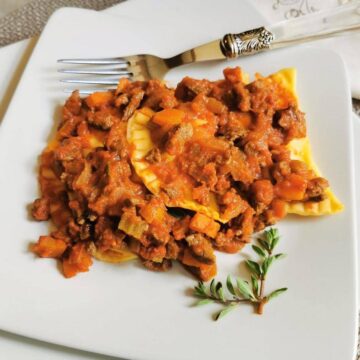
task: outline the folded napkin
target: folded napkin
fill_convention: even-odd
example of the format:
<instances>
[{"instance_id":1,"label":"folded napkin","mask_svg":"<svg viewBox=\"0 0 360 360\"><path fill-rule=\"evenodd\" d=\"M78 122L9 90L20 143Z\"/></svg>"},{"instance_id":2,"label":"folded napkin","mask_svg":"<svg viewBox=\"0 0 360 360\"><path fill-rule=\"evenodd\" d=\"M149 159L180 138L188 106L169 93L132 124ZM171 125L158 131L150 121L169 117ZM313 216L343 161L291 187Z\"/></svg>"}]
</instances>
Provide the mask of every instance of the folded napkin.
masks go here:
<instances>
[{"instance_id":1,"label":"folded napkin","mask_svg":"<svg viewBox=\"0 0 360 360\"><path fill-rule=\"evenodd\" d=\"M97 10L102 10L106 8L119 3L124 0L34 0L1 18L0 19L0 46L2 46L37 35L41 32L51 14L57 9L63 7L75 7L92 9Z\"/></svg>"},{"instance_id":2,"label":"folded napkin","mask_svg":"<svg viewBox=\"0 0 360 360\"><path fill-rule=\"evenodd\" d=\"M349 0L253 0L254 4L263 15L268 19L270 23L276 22L301 16L305 16L314 12L328 8L352 2ZM316 46L317 46L334 50L342 56L346 63L348 70L351 83L352 96L355 98L360 99L360 63L359 59L360 55L360 33L346 36L318 41L316 41ZM359 23L360 21L360 13L359 15Z\"/></svg>"}]
</instances>

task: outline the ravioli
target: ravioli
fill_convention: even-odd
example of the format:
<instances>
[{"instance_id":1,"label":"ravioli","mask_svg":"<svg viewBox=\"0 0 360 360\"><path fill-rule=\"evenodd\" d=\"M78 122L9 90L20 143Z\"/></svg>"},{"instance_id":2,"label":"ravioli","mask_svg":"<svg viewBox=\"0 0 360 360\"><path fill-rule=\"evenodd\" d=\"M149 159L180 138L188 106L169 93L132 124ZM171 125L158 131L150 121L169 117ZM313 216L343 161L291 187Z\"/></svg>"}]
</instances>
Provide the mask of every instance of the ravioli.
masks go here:
<instances>
[{"instance_id":1,"label":"ravioli","mask_svg":"<svg viewBox=\"0 0 360 360\"><path fill-rule=\"evenodd\" d=\"M161 190L161 183L155 173L150 168L150 164L145 158L154 147L151 137L151 133L147 125L154 113L150 108L142 108L134 113L134 115L128 120L127 135L127 139L131 146L133 147L131 155L131 162L137 174L142 180L145 186L154 194L158 195ZM214 195L210 195L210 202L208 206L205 206L196 201L192 198L191 189L189 188L184 198L176 201L165 199L165 204L169 207L178 207L199 212L221 222L225 222L228 220L220 218L219 208ZM170 164L173 159L171 155L167 155L167 160ZM202 121L198 121L198 125L204 124Z\"/></svg>"},{"instance_id":2,"label":"ravioli","mask_svg":"<svg viewBox=\"0 0 360 360\"><path fill-rule=\"evenodd\" d=\"M110 249L105 251L101 251L97 249L93 254L94 257L98 260L110 263L115 263L126 262L137 258L137 255L133 253L129 250L125 248L121 249Z\"/></svg>"},{"instance_id":3,"label":"ravioli","mask_svg":"<svg viewBox=\"0 0 360 360\"><path fill-rule=\"evenodd\" d=\"M292 202L287 205L287 213L294 214L305 216L317 216L337 213L344 209L343 205L337 198L330 188L325 189L326 199L318 202L311 201L301 202ZM300 139L293 139L288 145L291 155L291 159L296 160L300 160L306 163L309 168L318 176L322 176L313 158L309 138L305 137ZM293 94L297 101L298 101L296 90L296 69L292 68L287 68L269 76L272 78Z\"/></svg>"},{"instance_id":4,"label":"ravioli","mask_svg":"<svg viewBox=\"0 0 360 360\"><path fill-rule=\"evenodd\" d=\"M40 221L52 220L56 229L47 236L40 236L38 242L30 248L39 256L59 259L64 276L68 278L89 270L93 258L107 262L117 263L138 257L146 268L157 271L168 271L173 261L179 261L203 282L215 277L217 268L214 250L230 253L237 253L250 241L252 235L278 222L289 213L306 216L334 214L344 207L331 191L327 180L322 177L312 157L304 116L297 104L295 69L285 69L267 77L258 76L253 83L239 67L223 69L224 79L214 81L185 77L172 89L159 80L132 82L124 78L120 80L116 91L97 92L84 99L75 90L66 102L63 109L63 118L54 138L42 153L39 171L41 197L34 200L31 212L34 219Z\"/></svg>"},{"instance_id":5,"label":"ravioli","mask_svg":"<svg viewBox=\"0 0 360 360\"><path fill-rule=\"evenodd\" d=\"M147 107L136 111L133 116L129 119L127 131L127 139L133 148L131 155L131 161L137 174L142 180L146 187L154 194L160 194L161 190L161 183L157 176L151 169L146 157L154 147L151 137L151 133L148 124L155 112ZM296 201L288 202L286 208L287 213L305 216L316 216L336 213L343 210L343 206L330 189L325 189L326 199L319 201ZM166 198L165 202L168 207L178 207L199 212L223 223L227 223L230 219L221 217L218 205L214 195L211 194L209 205L203 205L193 199L191 193L191 189L188 189L184 198L175 202ZM291 159L303 161L319 177L320 173L313 159L308 136L300 139L293 139L288 145L291 155ZM296 92L296 70L293 68L287 68L269 76L273 80L281 84L281 86L289 91L298 100ZM167 160L170 164L174 158L167 154ZM199 126L204 123L199 119ZM244 79L249 77L244 74Z\"/></svg>"}]
</instances>

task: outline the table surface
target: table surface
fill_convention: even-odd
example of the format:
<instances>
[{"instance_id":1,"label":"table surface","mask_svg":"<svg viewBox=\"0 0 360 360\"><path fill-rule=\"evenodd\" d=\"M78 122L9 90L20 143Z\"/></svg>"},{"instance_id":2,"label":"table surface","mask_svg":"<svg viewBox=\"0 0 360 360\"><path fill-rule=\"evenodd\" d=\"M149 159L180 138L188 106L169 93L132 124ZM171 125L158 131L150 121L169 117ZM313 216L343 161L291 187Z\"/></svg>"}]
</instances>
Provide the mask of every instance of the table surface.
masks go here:
<instances>
[{"instance_id":1,"label":"table surface","mask_svg":"<svg viewBox=\"0 0 360 360\"><path fill-rule=\"evenodd\" d=\"M0 3L0 17L5 15L10 12L24 5L29 2L31 1L29 0L1 0Z\"/></svg>"}]
</instances>

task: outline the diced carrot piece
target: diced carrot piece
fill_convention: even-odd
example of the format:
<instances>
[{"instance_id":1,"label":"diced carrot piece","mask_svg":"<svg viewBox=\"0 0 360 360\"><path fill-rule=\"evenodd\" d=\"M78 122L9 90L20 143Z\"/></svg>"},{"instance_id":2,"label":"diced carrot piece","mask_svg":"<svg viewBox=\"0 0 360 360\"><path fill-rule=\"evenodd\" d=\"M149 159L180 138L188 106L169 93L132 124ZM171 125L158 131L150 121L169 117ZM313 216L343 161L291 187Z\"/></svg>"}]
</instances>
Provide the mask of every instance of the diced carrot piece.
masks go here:
<instances>
[{"instance_id":1,"label":"diced carrot piece","mask_svg":"<svg viewBox=\"0 0 360 360\"><path fill-rule=\"evenodd\" d=\"M205 233L207 235L212 238L215 238L220 228L220 224L215 221L211 221L208 228L207 229Z\"/></svg>"},{"instance_id":2,"label":"diced carrot piece","mask_svg":"<svg viewBox=\"0 0 360 360\"><path fill-rule=\"evenodd\" d=\"M73 248L72 248L70 253L69 260L71 264L75 264L78 267L79 271L83 272L88 271L89 268L92 264L92 260L90 255L87 251L84 244L77 243Z\"/></svg>"},{"instance_id":3,"label":"diced carrot piece","mask_svg":"<svg viewBox=\"0 0 360 360\"><path fill-rule=\"evenodd\" d=\"M275 195L280 198L287 201L296 201L303 200L305 195L307 185L307 181L302 176L295 174L290 174L282 181L276 184L274 188Z\"/></svg>"},{"instance_id":4,"label":"diced carrot piece","mask_svg":"<svg viewBox=\"0 0 360 360\"><path fill-rule=\"evenodd\" d=\"M185 238L186 234L188 231L189 230L190 216L187 215L179 221L176 222L173 227L172 232L175 239L176 240L180 240L184 238Z\"/></svg>"},{"instance_id":5,"label":"diced carrot piece","mask_svg":"<svg viewBox=\"0 0 360 360\"><path fill-rule=\"evenodd\" d=\"M212 238L215 238L220 228L220 224L215 221L207 216L203 214L199 213L196 213L191 220L189 225L190 229L195 231L204 233L205 234Z\"/></svg>"},{"instance_id":6,"label":"diced carrot piece","mask_svg":"<svg viewBox=\"0 0 360 360\"><path fill-rule=\"evenodd\" d=\"M280 219L286 216L287 211L286 208L286 202L282 200L278 199L274 199L271 204L271 207L273 211L274 216L278 219Z\"/></svg>"},{"instance_id":7,"label":"diced carrot piece","mask_svg":"<svg viewBox=\"0 0 360 360\"><path fill-rule=\"evenodd\" d=\"M203 263L199 269L199 276L202 281L208 281L215 277L217 272L217 267L215 262L214 264L208 265L204 265Z\"/></svg>"},{"instance_id":8,"label":"diced carrot piece","mask_svg":"<svg viewBox=\"0 0 360 360\"><path fill-rule=\"evenodd\" d=\"M209 99L208 97L207 108L207 109L215 114L220 114L226 111L227 108L226 107L222 102L214 98L210 97Z\"/></svg>"},{"instance_id":9,"label":"diced carrot piece","mask_svg":"<svg viewBox=\"0 0 360 360\"><path fill-rule=\"evenodd\" d=\"M165 109L159 112L158 112L153 116L152 121L156 124L161 126L170 127L180 124L183 120L185 114L182 110L176 109Z\"/></svg>"},{"instance_id":10,"label":"diced carrot piece","mask_svg":"<svg viewBox=\"0 0 360 360\"><path fill-rule=\"evenodd\" d=\"M102 106L108 105L113 101L114 97L112 92L108 91L106 92L96 92L89 95L86 99L86 103L89 107L90 108L99 108Z\"/></svg>"},{"instance_id":11,"label":"diced carrot piece","mask_svg":"<svg viewBox=\"0 0 360 360\"><path fill-rule=\"evenodd\" d=\"M202 262L201 262L193 256L190 250L186 248L184 251L184 254L182 259L181 260L182 263L188 266L197 267L199 268L200 267L205 264Z\"/></svg>"},{"instance_id":12,"label":"diced carrot piece","mask_svg":"<svg viewBox=\"0 0 360 360\"><path fill-rule=\"evenodd\" d=\"M65 259L62 261L62 265L63 273L66 278L70 278L75 276L79 271L76 265L70 263L69 259Z\"/></svg>"},{"instance_id":13,"label":"diced carrot piece","mask_svg":"<svg viewBox=\"0 0 360 360\"><path fill-rule=\"evenodd\" d=\"M57 239L50 236L40 236L40 237L37 243L32 247L32 251L41 257L52 258L57 258L61 256L64 252L65 251L67 246L66 242L60 239Z\"/></svg>"},{"instance_id":14,"label":"diced carrot piece","mask_svg":"<svg viewBox=\"0 0 360 360\"><path fill-rule=\"evenodd\" d=\"M201 262L194 257L189 249L185 249L183 257L180 261L185 265L197 269L197 271L194 271L199 277L202 281L207 281L213 278L216 274L217 270L216 263L210 264L205 264Z\"/></svg>"},{"instance_id":15,"label":"diced carrot piece","mask_svg":"<svg viewBox=\"0 0 360 360\"><path fill-rule=\"evenodd\" d=\"M63 267L63 273L66 278L74 277L78 272L87 272L92 264L92 260L91 257L87 251L84 244L78 243L71 249L70 256L66 259L64 259L62 263Z\"/></svg>"}]
</instances>

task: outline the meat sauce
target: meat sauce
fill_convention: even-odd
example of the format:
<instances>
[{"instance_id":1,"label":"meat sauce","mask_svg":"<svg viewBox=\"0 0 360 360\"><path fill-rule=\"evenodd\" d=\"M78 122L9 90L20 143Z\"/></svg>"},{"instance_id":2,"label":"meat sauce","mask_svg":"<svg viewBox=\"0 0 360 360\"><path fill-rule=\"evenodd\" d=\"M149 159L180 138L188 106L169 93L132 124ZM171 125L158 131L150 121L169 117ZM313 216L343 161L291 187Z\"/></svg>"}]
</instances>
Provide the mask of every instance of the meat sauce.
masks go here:
<instances>
[{"instance_id":1,"label":"meat sauce","mask_svg":"<svg viewBox=\"0 0 360 360\"><path fill-rule=\"evenodd\" d=\"M96 253L107 253L119 251L130 251L138 256L146 268L157 271L169 270L173 260L179 261L201 280L209 280L216 275L216 261L214 250L236 253L250 240L251 234L275 223L286 215L286 204L293 201L321 201L326 196L324 192L328 185L326 180L315 175L303 161L291 160L287 144L293 139L306 137L305 119L292 93L270 78L258 77L248 85L240 68L226 68L223 81L198 80L186 77L173 90L160 81L137 82L121 79L116 90L92 94L83 99L75 91L63 106L63 117L54 139L41 155L39 179L42 197L33 201L32 216L39 221L52 220L57 229L48 235L40 237L32 250L40 256L59 259L66 278L88 270ZM146 156L152 171L161 182L162 195L151 193L134 170L130 159L133 149L127 139L127 121L141 108L150 108L154 113L149 124L154 147ZM166 207L168 198L178 202L189 193L200 205L209 206L212 201L216 201L222 218L228 220L220 222L200 211ZM163 160L165 154L173 159L171 165Z\"/></svg>"}]
</instances>

